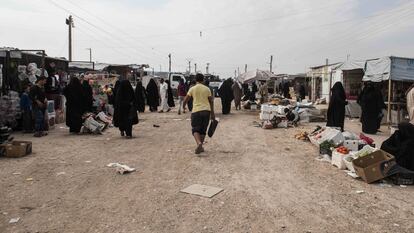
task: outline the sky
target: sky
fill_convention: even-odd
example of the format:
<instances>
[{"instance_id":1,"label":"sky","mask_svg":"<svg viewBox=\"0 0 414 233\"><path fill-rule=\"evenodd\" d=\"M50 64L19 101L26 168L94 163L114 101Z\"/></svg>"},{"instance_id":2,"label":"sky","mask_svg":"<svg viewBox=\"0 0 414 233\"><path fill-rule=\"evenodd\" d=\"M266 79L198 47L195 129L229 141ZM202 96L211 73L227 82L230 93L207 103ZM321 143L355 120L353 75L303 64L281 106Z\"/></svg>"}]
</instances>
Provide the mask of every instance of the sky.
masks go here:
<instances>
[{"instance_id":1,"label":"sky","mask_svg":"<svg viewBox=\"0 0 414 233\"><path fill-rule=\"evenodd\" d=\"M168 71L168 54L172 53L172 71L186 72L190 60L192 72L196 62L198 71L205 72L206 64L210 62L210 70L222 78L232 77L237 69L244 73L246 63L248 70L263 69L270 70L270 56L273 56L273 72L278 73L304 73L309 67L324 64L326 59L333 63L351 59L367 59L392 55L406 57L414 57L414 0L209 0L31 0L0 0L0 46L14 47L22 49L45 49L49 56L60 57L68 57L68 28L64 21L70 14L74 16L73 43L73 61L89 61L89 51L85 48L92 48L93 61L122 64L148 64L156 70Z\"/></svg>"}]
</instances>

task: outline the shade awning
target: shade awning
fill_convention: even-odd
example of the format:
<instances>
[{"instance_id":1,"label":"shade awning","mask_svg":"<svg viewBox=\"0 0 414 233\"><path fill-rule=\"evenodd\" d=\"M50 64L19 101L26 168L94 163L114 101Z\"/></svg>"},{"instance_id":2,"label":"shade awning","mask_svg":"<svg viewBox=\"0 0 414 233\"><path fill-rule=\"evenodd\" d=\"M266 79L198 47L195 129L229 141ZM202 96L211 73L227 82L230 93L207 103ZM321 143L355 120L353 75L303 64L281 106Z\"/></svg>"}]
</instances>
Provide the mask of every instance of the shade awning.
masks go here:
<instances>
[{"instance_id":1,"label":"shade awning","mask_svg":"<svg viewBox=\"0 0 414 233\"><path fill-rule=\"evenodd\" d=\"M238 76L237 79L239 82L246 83L251 83L255 81L267 81L271 79L276 77L277 76L269 71L257 70L254 71L249 71Z\"/></svg>"}]
</instances>

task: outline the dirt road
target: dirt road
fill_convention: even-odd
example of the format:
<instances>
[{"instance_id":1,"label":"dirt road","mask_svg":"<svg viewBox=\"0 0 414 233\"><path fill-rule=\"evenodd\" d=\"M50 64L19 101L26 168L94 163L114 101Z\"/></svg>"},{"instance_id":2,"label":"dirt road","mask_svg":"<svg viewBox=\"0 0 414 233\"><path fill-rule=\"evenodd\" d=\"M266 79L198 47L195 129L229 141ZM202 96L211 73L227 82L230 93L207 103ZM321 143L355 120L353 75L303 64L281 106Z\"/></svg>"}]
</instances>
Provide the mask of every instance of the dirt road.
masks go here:
<instances>
[{"instance_id":1,"label":"dirt road","mask_svg":"<svg viewBox=\"0 0 414 233\"><path fill-rule=\"evenodd\" d=\"M17 134L15 138L33 140L34 154L22 159L0 159L0 232L207 232L414 232L414 187L382 187L377 184L369 185L359 180L355 180L328 164L315 160L318 151L309 143L298 141L292 137L300 129L309 129L313 126L303 126L296 129L279 129L267 131L253 126L252 122L257 119L257 113L242 111L225 117L218 115L221 120L217 133L213 139L209 139L204 156L198 157L193 154L194 143L190 134L189 115L146 113L141 115L141 123L133 129L137 137L131 140L123 140L116 129L111 129L100 136L69 136L64 125L58 125L47 137L38 139ZM178 191L192 184L201 184L224 188L223 192L210 199L182 193ZM126 175L120 175L106 165L112 162L119 162L135 167L139 171ZM21 219L12 225L9 220L17 217ZM357 190L364 190L363 194L356 194ZM161 127L153 128L154 123Z\"/></svg>"}]
</instances>

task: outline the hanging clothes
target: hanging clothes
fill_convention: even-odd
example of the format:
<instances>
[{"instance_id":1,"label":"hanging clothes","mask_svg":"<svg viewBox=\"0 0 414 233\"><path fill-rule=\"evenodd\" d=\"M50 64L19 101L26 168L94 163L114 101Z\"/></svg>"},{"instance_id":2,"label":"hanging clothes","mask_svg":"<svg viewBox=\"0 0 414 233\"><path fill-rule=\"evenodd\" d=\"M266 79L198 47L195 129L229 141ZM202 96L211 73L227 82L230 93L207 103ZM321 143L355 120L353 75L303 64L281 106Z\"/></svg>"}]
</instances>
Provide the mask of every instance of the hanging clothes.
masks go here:
<instances>
[{"instance_id":1,"label":"hanging clothes","mask_svg":"<svg viewBox=\"0 0 414 233\"><path fill-rule=\"evenodd\" d=\"M414 84L407 92L406 99L407 97L407 109L409 116L411 125L412 124L414 124Z\"/></svg>"},{"instance_id":2,"label":"hanging clothes","mask_svg":"<svg viewBox=\"0 0 414 233\"><path fill-rule=\"evenodd\" d=\"M345 107L348 103L346 99L345 91L341 82L336 82L332 88L331 91L331 96L328 109L327 116L328 117L327 126L332 127L336 127L341 128L342 131L344 131L345 108Z\"/></svg>"}]
</instances>

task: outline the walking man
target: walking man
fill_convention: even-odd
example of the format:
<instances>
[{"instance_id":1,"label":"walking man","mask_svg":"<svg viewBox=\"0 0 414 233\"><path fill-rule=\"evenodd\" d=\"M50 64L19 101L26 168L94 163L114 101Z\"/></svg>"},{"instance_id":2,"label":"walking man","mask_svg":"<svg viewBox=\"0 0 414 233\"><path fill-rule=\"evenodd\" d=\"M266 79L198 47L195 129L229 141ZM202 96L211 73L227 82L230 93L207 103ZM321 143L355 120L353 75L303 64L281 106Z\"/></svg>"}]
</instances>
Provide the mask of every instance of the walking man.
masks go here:
<instances>
[{"instance_id":1,"label":"walking man","mask_svg":"<svg viewBox=\"0 0 414 233\"><path fill-rule=\"evenodd\" d=\"M195 154L199 154L204 152L203 144L205 139L206 134L210 119L215 120L214 105L214 99L211 93L210 89L203 84L204 79L203 75L198 73L196 76L196 85L190 88L184 101L184 111L186 105L188 101L192 98L193 102L193 106L191 118L192 133L197 145L195 150Z\"/></svg>"},{"instance_id":2,"label":"walking man","mask_svg":"<svg viewBox=\"0 0 414 233\"><path fill-rule=\"evenodd\" d=\"M159 113L168 112L170 111L170 108L168 104L168 84L163 80L165 79L161 79L160 82L160 92L159 90L161 101L161 111L160 109Z\"/></svg>"}]
</instances>

